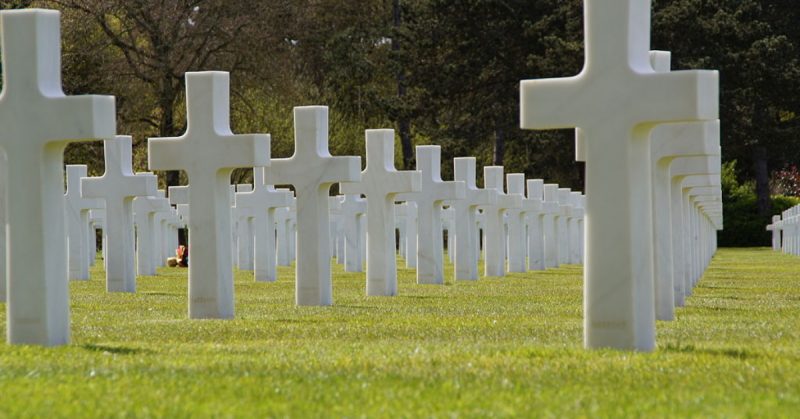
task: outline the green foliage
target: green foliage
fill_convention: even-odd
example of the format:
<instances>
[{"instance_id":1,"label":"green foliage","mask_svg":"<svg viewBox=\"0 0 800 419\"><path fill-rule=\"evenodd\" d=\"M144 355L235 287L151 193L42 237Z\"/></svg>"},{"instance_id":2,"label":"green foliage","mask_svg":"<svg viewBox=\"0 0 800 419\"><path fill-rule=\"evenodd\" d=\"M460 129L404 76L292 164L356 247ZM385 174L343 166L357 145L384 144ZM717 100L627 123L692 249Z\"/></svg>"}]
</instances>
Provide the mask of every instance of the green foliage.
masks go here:
<instances>
[{"instance_id":1,"label":"green foliage","mask_svg":"<svg viewBox=\"0 0 800 419\"><path fill-rule=\"evenodd\" d=\"M71 282L73 344L61 348L0 345L0 416L95 417L285 417L453 417L516 416L580 417L623 417L638 416L790 417L800 410L800 284L797 280L800 259L762 249L722 250L674 322L658 322L659 350L652 354L582 350L582 284L580 267L570 266L554 270L454 284L449 277L446 286L416 285L412 270L400 269L400 295L392 298L364 298L364 274L347 274L334 265L334 307L294 307L293 269L281 268L276 283L254 283L251 273L236 272L237 315L233 320L186 320L186 270L163 269L158 277L141 277L137 294L106 293L100 263L93 269L91 282ZM0 335L5 327L5 307L0 303Z\"/></svg>"},{"instance_id":2,"label":"green foliage","mask_svg":"<svg viewBox=\"0 0 800 419\"><path fill-rule=\"evenodd\" d=\"M771 223L771 214L778 214L787 209L800 203L800 198L777 195L771 196L771 205L772 211L770 215L762 216L758 214L755 190L753 182L738 183L736 172L737 162L735 160L722 164L722 180L724 229L719 234L719 245L724 246L746 247L751 246L765 246L769 244L771 239L771 233L766 230L766 226Z\"/></svg>"}]
</instances>

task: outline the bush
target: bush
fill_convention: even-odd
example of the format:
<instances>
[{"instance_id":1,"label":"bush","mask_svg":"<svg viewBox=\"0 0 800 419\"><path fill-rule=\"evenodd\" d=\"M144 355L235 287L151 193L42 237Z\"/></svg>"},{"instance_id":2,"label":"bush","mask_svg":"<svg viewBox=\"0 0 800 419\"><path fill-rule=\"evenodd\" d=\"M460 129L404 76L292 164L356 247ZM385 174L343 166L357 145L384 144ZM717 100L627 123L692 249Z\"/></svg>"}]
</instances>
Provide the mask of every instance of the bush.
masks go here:
<instances>
[{"instance_id":1,"label":"bush","mask_svg":"<svg viewBox=\"0 0 800 419\"><path fill-rule=\"evenodd\" d=\"M771 242L771 233L766 230L766 226L771 223L772 214L779 214L783 211L795 205L800 204L800 198L780 195L771 196L771 214L766 216L759 216L756 201L757 199L754 186L751 182L740 184L736 178L735 168L736 160L723 164L722 173L722 183L724 230L718 233L718 245L725 247L740 247L769 246Z\"/></svg>"}]
</instances>

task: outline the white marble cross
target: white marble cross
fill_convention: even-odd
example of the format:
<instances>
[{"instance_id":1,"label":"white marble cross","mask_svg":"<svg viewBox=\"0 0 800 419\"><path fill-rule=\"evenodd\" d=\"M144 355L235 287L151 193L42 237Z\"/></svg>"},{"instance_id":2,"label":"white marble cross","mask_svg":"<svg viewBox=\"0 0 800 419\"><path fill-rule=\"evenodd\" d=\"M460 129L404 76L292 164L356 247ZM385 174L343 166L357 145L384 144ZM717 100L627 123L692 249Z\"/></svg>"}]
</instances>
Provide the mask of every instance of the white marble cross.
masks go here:
<instances>
[{"instance_id":1,"label":"white marble cross","mask_svg":"<svg viewBox=\"0 0 800 419\"><path fill-rule=\"evenodd\" d=\"M580 74L571 78L522 81L521 86L521 127L532 129L553 129L579 127L586 140L586 176L587 258L585 264L585 345L588 349L604 347L648 351L655 349L655 315L653 293L653 250L652 227L652 214L649 147L647 137L651 128L657 123L714 119L718 118L718 74L711 71L688 71L656 73L649 62L650 25L650 0L584 0L586 64Z\"/></svg>"},{"instance_id":2,"label":"white marble cross","mask_svg":"<svg viewBox=\"0 0 800 419\"><path fill-rule=\"evenodd\" d=\"M330 222L329 220L331 234L330 241L330 245L331 255L335 260L337 264L342 265L344 264L344 232L342 218L342 204L345 197L337 195L328 197L329 214Z\"/></svg>"},{"instance_id":3,"label":"white marble cross","mask_svg":"<svg viewBox=\"0 0 800 419\"><path fill-rule=\"evenodd\" d=\"M270 136L261 134L234 135L229 128L229 74L224 72L186 73L187 132L179 138L152 138L148 140L149 154L149 165L152 170L185 170L191 187L188 194L191 216L189 222L189 318L232 318L234 314L234 303L232 269L230 191L230 175L235 168L242 167L265 166L270 163Z\"/></svg>"},{"instance_id":4,"label":"white marble cross","mask_svg":"<svg viewBox=\"0 0 800 419\"><path fill-rule=\"evenodd\" d=\"M271 282L277 279L276 267L277 265L276 256L275 219L274 215L277 208L290 206L292 199L292 191L284 190L277 190L271 185L266 183L265 169L257 166L253 171L254 189L248 192L238 192L236 196L236 208L249 208L253 217L253 233L255 237L254 256L254 280L260 282Z\"/></svg>"},{"instance_id":5,"label":"white marble cross","mask_svg":"<svg viewBox=\"0 0 800 419\"><path fill-rule=\"evenodd\" d=\"M254 253L253 248L254 244L253 221L254 215L253 208L246 207L238 205L238 200L235 199L235 207L233 211L236 215L236 245L237 255L236 253L237 267L241 270L254 270L254 265L253 257ZM239 184L236 188L236 197L241 193L248 193L253 191L253 185L247 184Z\"/></svg>"},{"instance_id":6,"label":"white marble cross","mask_svg":"<svg viewBox=\"0 0 800 419\"><path fill-rule=\"evenodd\" d=\"M499 191L492 189L481 189L476 187L476 159L471 157L454 158L454 180L465 182L465 198L447 202L455 211L455 223L454 230L448 233L453 236L455 275L455 280L478 280L479 253L474 251L478 247L477 212L479 206L496 204Z\"/></svg>"},{"instance_id":7,"label":"white marble cross","mask_svg":"<svg viewBox=\"0 0 800 419\"><path fill-rule=\"evenodd\" d=\"M330 259L330 232L328 206L328 197L330 188L334 183L360 181L360 157L350 156L331 156L328 149L328 108L320 105L294 108L295 124L295 151L292 157L272 160L272 167L268 169L268 179L279 185L290 184L295 187L297 203L297 226L296 301L297 305L329 305L333 304Z\"/></svg>"},{"instance_id":8,"label":"white marble cross","mask_svg":"<svg viewBox=\"0 0 800 419\"><path fill-rule=\"evenodd\" d=\"M505 275L506 246L504 222L504 214L507 209L521 208L522 196L518 194L506 194L504 186L504 170L502 166L485 166L484 171L484 188L497 190L496 204L481 206L485 217L485 246L484 250L485 256L484 274L488 277L501 277Z\"/></svg>"},{"instance_id":9,"label":"white marble cross","mask_svg":"<svg viewBox=\"0 0 800 419\"><path fill-rule=\"evenodd\" d=\"M568 264L581 264L582 260L583 246L582 247L583 229L583 220L584 216L583 203L583 195L579 192L571 192L571 216L568 222L570 255Z\"/></svg>"},{"instance_id":10,"label":"white marble cross","mask_svg":"<svg viewBox=\"0 0 800 419\"><path fill-rule=\"evenodd\" d=\"M661 320L675 320L674 261L672 239L672 230L670 166L676 158L694 156L718 155L720 151L719 143L720 139L719 120L688 123L672 123L659 125L651 132L651 147L653 194L653 213L654 259L656 310L656 319Z\"/></svg>"},{"instance_id":11,"label":"white marble cross","mask_svg":"<svg viewBox=\"0 0 800 419\"><path fill-rule=\"evenodd\" d=\"M542 179L527 180L527 196L522 205L531 209L526 218L527 232L528 270L546 270L545 264L544 249L545 245L544 236L544 221L545 215L555 213L558 209L557 203L549 202L545 202L543 198L544 188L544 184Z\"/></svg>"},{"instance_id":12,"label":"white marble cross","mask_svg":"<svg viewBox=\"0 0 800 419\"><path fill-rule=\"evenodd\" d=\"M344 268L346 272L362 272L362 247L361 238L362 234L361 229L362 225L361 220L367 210L367 201L358 194L345 194L342 203L342 213L341 218L343 234L345 243L344 256L345 266Z\"/></svg>"},{"instance_id":13,"label":"white marble cross","mask_svg":"<svg viewBox=\"0 0 800 419\"><path fill-rule=\"evenodd\" d=\"M133 207L133 198L139 196L152 196L156 194L157 180L153 174L134 174L132 167L132 139L128 136L118 136L104 140L105 173L100 177L81 178L81 193L83 197L101 199L105 202L107 223L105 231L109 246L106 250L106 287L108 292L136 292L135 249Z\"/></svg>"},{"instance_id":14,"label":"white marble cross","mask_svg":"<svg viewBox=\"0 0 800 419\"><path fill-rule=\"evenodd\" d=\"M87 232L89 228L89 209L104 209L104 200L85 198L81 196L80 179L87 176L87 165L66 165L67 188L65 196L68 244L69 278L73 280L89 280L89 256L94 257L94 252L90 250Z\"/></svg>"},{"instance_id":15,"label":"white marble cross","mask_svg":"<svg viewBox=\"0 0 800 419\"><path fill-rule=\"evenodd\" d=\"M409 200L402 204L404 208L406 228L405 254L406 254L405 262L406 268L416 269L417 265L418 220L418 208L416 202ZM399 196L395 199L399 199Z\"/></svg>"},{"instance_id":16,"label":"white marble cross","mask_svg":"<svg viewBox=\"0 0 800 419\"><path fill-rule=\"evenodd\" d=\"M397 282L394 223L394 197L399 193L420 191L421 183L421 173L414 171L397 171L394 165L394 130L367 130L365 134L366 138L366 167L361 176L361 183L341 183L340 190L346 194L364 194L367 199L367 242L366 295L371 296L392 296L397 294Z\"/></svg>"},{"instance_id":17,"label":"white marble cross","mask_svg":"<svg viewBox=\"0 0 800 419\"><path fill-rule=\"evenodd\" d=\"M511 195L519 195L521 198L520 208L507 209L508 241L508 272L526 272L526 250L527 246L526 227L526 219L530 214L534 214L538 215L541 211L541 200L529 199L525 197L525 174L521 173L506 174L507 191Z\"/></svg>"},{"instance_id":18,"label":"white marble cross","mask_svg":"<svg viewBox=\"0 0 800 419\"><path fill-rule=\"evenodd\" d=\"M136 227L136 260L137 274L141 276L151 276L156 275L156 259L159 255L160 251L160 233L161 225L156 223L156 215L159 213L169 213L171 209L168 199L158 196L138 196L133 201L134 223Z\"/></svg>"},{"instance_id":19,"label":"white marble cross","mask_svg":"<svg viewBox=\"0 0 800 419\"><path fill-rule=\"evenodd\" d=\"M59 345L69 342L68 271L65 224L63 153L67 143L113 136L116 129L114 98L109 96L65 96L61 88L59 11L29 10L5 10L0 12L3 88L0 98L0 146L7 156L6 196L14 198L6 201L7 245L7 335L9 343L22 344Z\"/></svg>"},{"instance_id":20,"label":"white marble cross","mask_svg":"<svg viewBox=\"0 0 800 419\"><path fill-rule=\"evenodd\" d=\"M456 181L442 181L441 176L441 150L439 146L416 146L416 160L417 170L421 172L421 191L403 195L416 203L417 209L417 284L444 284L443 267L443 242L440 212L444 201L449 200L462 199L465 195L465 187L464 182Z\"/></svg>"},{"instance_id":21,"label":"white marble cross","mask_svg":"<svg viewBox=\"0 0 800 419\"><path fill-rule=\"evenodd\" d=\"M558 240L558 264L560 265L569 263L570 244L569 221L572 217L572 203L571 190L568 188L558 188L558 199L560 212L556 224Z\"/></svg>"},{"instance_id":22,"label":"white marble cross","mask_svg":"<svg viewBox=\"0 0 800 419\"><path fill-rule=\"evenodd\" d=\"M558 184L544 184L544 202L546 207L552 211L546 211L543 218L544 252L544 258L545 268L558 268L558 258L559 238L558 233L557 222L561 212L560 206L558 202Z\"/></svg>"},{"instance_id":23,"label":"white marble cross","mask_svg":"<svg viewBox=\"0 0 800 419\"><path fill-rule=\"evenodd\" d=\"M670 166L670 208L672 231L673 277L673 292L676 306L684 306L685 297L691 292L689 284L690 273L688 271L689 262L684 241L689 228L684 209L684 199L682 189L682 183L687 177L695 175L704 175L714 172L714 168L720 167L720 155L714 156L704 156L682 157L674 159Z\"/></svg>"},{"instance_id":24,"label":"white marble cross","mask_svg":"<svg viewBox=\"0 0 800 419\"><path fill-rule=\"evenodd\" d=\"M291 241L287 228L289 223L291 210L290 207L280 207L275 209L276 248L276 259L278 266L290 266L292 261L290 253ZM279 191L288 191L288 189L276 189ZM297 200L294 197L292 201Z\"/></svg>"}]
</instances>

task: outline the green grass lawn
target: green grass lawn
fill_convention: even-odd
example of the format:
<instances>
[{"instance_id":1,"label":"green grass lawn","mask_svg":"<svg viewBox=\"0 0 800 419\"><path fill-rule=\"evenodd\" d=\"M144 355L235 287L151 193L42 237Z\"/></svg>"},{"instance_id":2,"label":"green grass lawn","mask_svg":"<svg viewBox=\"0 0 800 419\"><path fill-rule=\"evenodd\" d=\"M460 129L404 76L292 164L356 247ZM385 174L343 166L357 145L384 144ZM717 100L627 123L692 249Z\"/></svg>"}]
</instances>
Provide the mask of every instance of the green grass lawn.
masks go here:
<instances>
[{"instance_id":1,"label":"green grass lawn","mask_svg":"<svg viewBox=\"0 0 800 419\"><path fill-rule=\"evenodd\" d=\"M236 320L187 321L186 269L163 269L159 277L140 277L137 295L106 294L101 270L95 266L91 281L71 283L73 344L51 349L0 344L0 416L45 416L98 417L129 416L347 416L455 417L514 416L689 416L752 417L800 415L800 259L764 249L722 249L675 322L658 322L658 350L650 354L582 350L581 268L574 265L555 270L454 284L450 276L445 286L416 286L413 270L400 270L399 297L365 298L363 274L347 274L334 266L334 307L295 308L293 269L281 268L277 283L254 283L249 272L236 272ZM5 305L0 304L0 329L5 335Z\"/></svg>"}]
</instances>

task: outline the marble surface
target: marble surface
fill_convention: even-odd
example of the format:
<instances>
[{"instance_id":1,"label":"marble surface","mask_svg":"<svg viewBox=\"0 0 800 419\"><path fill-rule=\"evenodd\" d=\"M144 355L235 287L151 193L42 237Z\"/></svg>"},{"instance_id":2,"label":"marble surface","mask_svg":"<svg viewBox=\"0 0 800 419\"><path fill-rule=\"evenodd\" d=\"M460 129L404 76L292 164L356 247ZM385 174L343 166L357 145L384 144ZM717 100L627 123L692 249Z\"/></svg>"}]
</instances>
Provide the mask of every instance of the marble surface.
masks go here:
<instances>
[{"instance_id":1,"label":"marble surface","mask_svg":"<svg viewBox=\"0 0 800 419\"><path fill-rule=\"evenodd\" d=\"M60 12L35 9L23 10L5 10L0 13L0 37L2 41L2 57L3 89L0 95L0 146L7 155L7 195L15 198L6 202L7 242L7 341L13 344L59 345L69 343L70 335L67 250L65 220L63 151L70 142L113 137L116 131L114 98L110 96L65 96L61 82Z\"/></svg>"},{"instance_id":2,"label":"marble surface","mask_svg":"<svg viewBox=\"0 0 800 419\"><path fill-rule=\"evenodd\" d=\"M161 224L156 222L156 215L160 213L169 213L171 209L168 199L158 196L138 196L133 201L134 223L136 230L136 271L138 275L155 276L157 264L156 259L158 254L161 253L160 236Z\"/></svg>"},{"instance_id":3,"label":"marble surface","mask_svg":"<svg viewBox=\"0 0 800 419\"><path fill-rule=\"evenodd\" d=\"M235 214L236 250L236 264L239 270L253 271L254 267L253 257L254 255L254 241L253 220L254 216L253 209L238 205L235 197L233 212ZM237 184L235 194L252 192L254 185L246 184Z\"/></svg>"},{"instance_id":4,"label":"marble surface","mask_svg":"<svg viewBox=\"0 0 800 419\"><path fill-rule=\"evenodd\" d=\"M485 256L484 265L484 275L488 277L501 277L505 275L506 246L504 222L505 210L522 208L522 196L518 194L507 194L504 187L504 170L502 166L485 166L484 171L484 188L496 190L497 195L495 204L481 206L484 216L485 224L484 229L485 243L484 252Z\"/></svg>"},{"instance_id":5,"label":"marble surface","mask_svg":"<svg viewBox=\"0 0 800 419\"><path fill-rule=\"evenodd\" d=\"M278 208L289 208L293 197L291 191L285 190L276 190L273 185L269 184L265 174L265 168L259 167L253 169L254 186L251 191L236 192L236 208L248 208L252 214L252 224L254 239L253 255L254 263L254 280L258 282L274 282L277 278L275 213Z\"/></svg>"},{"instance_id":6,"label":"marble surface","mask_svg":"<svg viewBox=\"0 0 800 419\"><path fill-rule=\"evenodd\" d=\"M443 255L444 251L440 212L444 201L450 201L463 198L465 194L465 183L458 181L443 181L441 177L441 150L439 146L416 146L416 160L417 170L421 172L421 189L413 194L417 207L417 284L443 284Z\"/></svg>"},{"instance_id":7,"label":"marble surface","mask_svg":"<svg viewBox=\"0 0 800 419\"><path fill-rule=\"evenodd\" d=\"M720 133L718 120L687 123L672 123L659 125L651 133L651 146L653 195L653 217L654 257L656 319L661 320L675 320L675 302L673 240L673 215L671 209L670 164L679 157L718 155L720 151Z\"/></svg>"},{"instance_id":8,"label":"marble surface","mask_svg":"<svg viewBox=\"0 0 800 419\"><path fill-rule=\"evenodd\" d=\"M665 122L683 122L718 119L718 74L713 71L682 71L655 73L649 55L651 2L647 0L624 0L616 1L584 0L585 67L577 76L555 79L521 81L521 128L534 129L579 128L586 141L586 218L586 235L584 341L586 348L613 348L629 350L650 351L655 348L655 325L652 227L652 211L648 133L654 125Z\"/></svg>"},{"instance_id":9,"label":"marble surface","mask_svg":"<svg viewBox=\"0 0 800 419\"><path fill-rule=\"evenodd\" d=\"M395 249L394 213L395 209L394 201L397 194L420 191L421 185L421 173L414 171L399 171L395 169L394 156L395 130L367 130L365 134L366 150L366 167L362 173L360 182L342 183L340 189L345 194L364 194L367 200L366 217L367 250L366 265L366 294L370 296L392 296L397 294L397 279ZM401 231L406 235L406 226Z\"/></svg>"},{"instance_id":10,"label":"marble surface","mask_svg":"<svg viewBox=\"0 0 800 419\"><path fill-rule=\"evenodd\" d=\"M238 167L267 166L270 162L270 136L262 134L233 135L229 125L229 74L224 72L191 72L186 74L187 130L182 136L174 138L152 138L148 140L149 166L151 170L184 170L187 174L191 188L187 194L192 217L188 220L190 261L189 266L189 317L194 319L205 318L232 318L234 314L234 295L232 274L230 176L233 170Z\"/></svg>"},{"instance_id":11,"label":"marble surface","mask_svg":"<svg viewBox=\"0 0 800 419\"><path fill-rule=\"evenodd\" d=\"M523 201L523 209L527 210L525 220L527 231L527 257L528 259L527 270L532 271L545 270L544 249L545 244L544 239L544 218L546 214L557 211L557 204L544 202L544 183L542 179L532 179L526 181L527 191L526 197Z\"/></svg>"},{"instance_id":12,"label":"marble surface","mask_svg":"<svg viewBox=\"0 0 800 419\"><path fill-rule=\"evenodd\" d=\"M328 108L320 105L294 108L295 128L295 152L291 158L273 159L267 177L279 185L290 184L294 186L297 203L297 218L296 301L297 305L329 305L333 304L330 261L330 232L328 208L328 196L330 188L334 183L360 181L360 157L350 156L331 156L328 149Z\"/></svg>"},{"instance_id":13,"label":"marble surface","mask_svg":"<svg viewBox=\"0 0 800 419\"><path fill-rule=\"evenodd\" d=\"M66 165L66 171L67 185L65 197L68 250L69 278L73 280L89 280L89 273L90 259L95 256L94 247L90 245L88 232L89 226L89 210L94 209L101 209L105 208L104 200L81 197L80 179L87 176L87 165Z\"/></svg>"},{"instance_id":14,"label":"marble surface","mask_svg":"<svg viewBox=\"0 0 800 419\"><path fill-rule=\"evenodd\" d=\"M105 232L108 242L108 247L105 252L106 258L106 287L108 292L136 292L136 261L133 207L133 199L138 196L155 196L157 188L157 177L151 174L134 174L132 166L132 138L128 136L118 136L104 140L105 173L99 177L81 178L81 195L86 198L102 199L105 203L107 226Z\"/></svg>"},{"instance_id":15,"label":"marble surface","mask_svg":"<svg viewBox=\"0 0 800 419\"><path fill-rule=\"evenodd\" d=\"M536 201L528 200L525 194L526 181L524 173L512 173L506 175L507 192L512 195L519 195L521 198L520 203L520 207L506 210L507 218L506 222L508 229L508 241L507 268L509 272L515 272L519 273L527 271L526 261L527 251L526 219L528 215L534 213L538 214L541 210L541 201Z\"/></svg>"},{"instance_id":16,"label":"marble surface","mask_svg":"<svg viewBox=\"0 0 800 419\"><path fill-rule=\"evenodd\" d=\"M717 171L720 166L720 155L704 156L682 157L673 159L670 166L670 209L672 232L673 276L673 291L675 306L683 306L685 302L685 297L691 294L689 262L691 258L685 243L686 237L691 233L691 229L684 205L682 183L687 177L697 175L706 175Z\"/></svg>"},{"instance_id":17,"label":"marble surface","mask_svg":"<svg viewBox=\"0 0 800 419\"><path fill-rule=\"evenodd\" d=\"M476 187L476 157L460 157L454 159L454 179L465 183L465 195L463 199L447 202L455 211L455 220L453 231L449 233L453 236L455 280L478 280L478 273L479 253L474 251L478 246L477 214L479 206L496 204L499 191L492 189L485 189Z\"/></svg>"}]
</instances>

